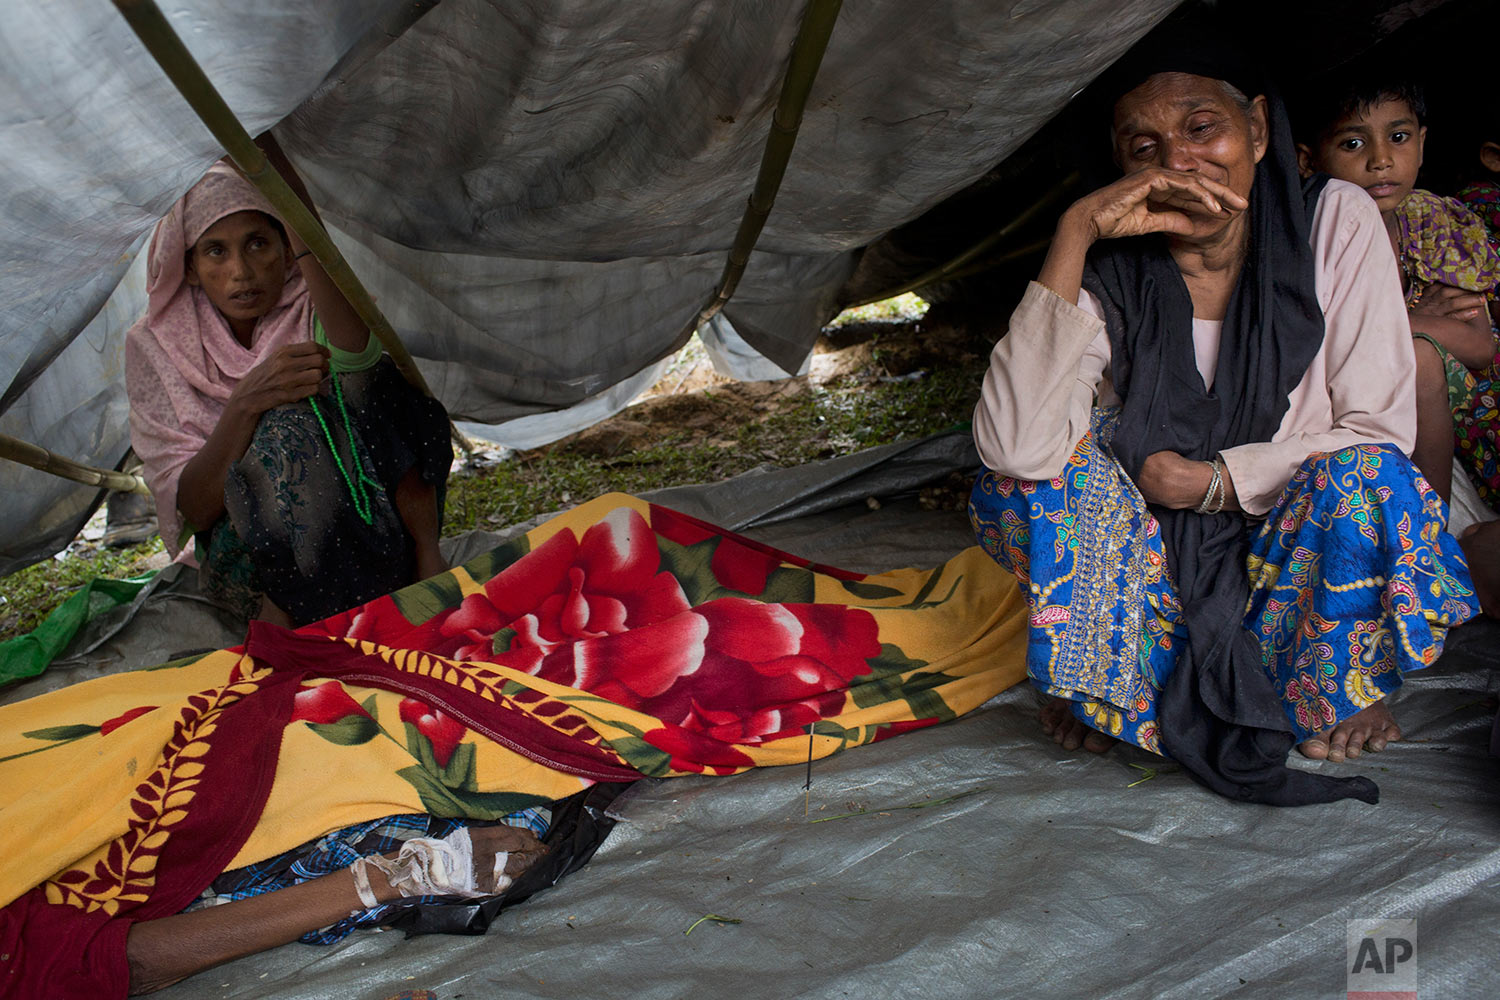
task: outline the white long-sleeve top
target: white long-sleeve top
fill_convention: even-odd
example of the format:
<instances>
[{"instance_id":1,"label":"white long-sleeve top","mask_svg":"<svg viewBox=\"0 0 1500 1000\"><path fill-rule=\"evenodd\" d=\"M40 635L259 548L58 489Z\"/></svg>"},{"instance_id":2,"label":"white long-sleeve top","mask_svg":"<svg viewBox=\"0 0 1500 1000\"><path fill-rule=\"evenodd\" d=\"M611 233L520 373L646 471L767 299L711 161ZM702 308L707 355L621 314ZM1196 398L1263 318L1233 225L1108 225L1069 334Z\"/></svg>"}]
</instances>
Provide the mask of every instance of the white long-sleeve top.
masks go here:
<instances>
[{"instance_id":1,"label":"white long-sleeve top","mask_svg":"<svg viewBox=\"0 0 1500 1000\"><path fill-rule=\"evenodd\" d=\"M1360 187L1331 179L1315 210L1310 241L1315 253L1315 290L1325 318L1324 342L1289 398L1289 407L1273 439L1229 448L1221 454L1245 512L1267 513L1306 456L1363 443L1390 443L1410 455L1415 439L1414 355L1395 257L1375 203ZM1091 407L1119 402L1109 377L1110 345L1099 303L1085 290L1076 306L1033 281L1011 318L1009 332L994 347L974 419L974 436L983 462L996 473L1026 479L1049 479L1059 475L1089 425ZM1212 388L1222 321L1194 319L1195 361L1207 387Z\"/></svg>"}]
</instances>

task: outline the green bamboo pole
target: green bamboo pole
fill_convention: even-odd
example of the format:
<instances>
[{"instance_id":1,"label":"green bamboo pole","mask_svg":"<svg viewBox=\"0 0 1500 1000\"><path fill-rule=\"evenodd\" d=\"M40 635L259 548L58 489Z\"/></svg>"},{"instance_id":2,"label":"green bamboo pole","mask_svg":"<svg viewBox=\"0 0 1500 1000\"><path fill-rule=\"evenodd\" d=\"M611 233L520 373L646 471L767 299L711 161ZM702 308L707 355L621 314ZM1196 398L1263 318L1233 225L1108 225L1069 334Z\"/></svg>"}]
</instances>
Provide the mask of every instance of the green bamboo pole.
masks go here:
<instances>
[{"instance_id":1,"label":"green bamboo pole","mask_svg":"<svg viewBox=\"0 0 1500 1000\"><path fill-rule=\"evenodd\" d=\"M116 6L169 79L248 179L265 195L286 222L300 237L407 380L429 398L433 394L405 346L311 210L298 197L245 130L153 0L113 0ZM466 452L472 452L472 447L450 421L451 434Z\"/></svg>"},{"instance_id":2,"label":"green bamboo pole","mask_svg":"<svg viewBox=\"0 0 1500 1000\"><path fill-rule=\"evenodd\" d=\"M1005 240L1070 191L1081 180L1081 172L1074 171L1048 193L1007 224L950 260L896 287L845 305L844 309L855 308L895 297L941 281L960 276L960 271L968 264ZM975 273L964 269L963 274Z\"/></svg>"},{"instance_id":3,"label":"green bamboo pole","mask_svg":"<svg viewBox=\"0 0 1500 1000\"><path fill-rule=\"evenodd\" d=\"M800 129L803 113L841 7L843 0L809 0L794 44L754 187L730 250L717 290L683 335L682 340L713 318L734 294L773 206Z\"/></svg>"},{"instance_id":4,"label":"green bamboo pole","mask_svg":"<svg viewBox=\"0 0 1500 1000\"><path fill-rule=\"evenodd\" d=\"M7 435L0 434L0 457L28 466L53 475L90 486L146 495L152 495L143 479L137 475L93 467L59 456L41 447Z\"/></svg>"}]
</instances>

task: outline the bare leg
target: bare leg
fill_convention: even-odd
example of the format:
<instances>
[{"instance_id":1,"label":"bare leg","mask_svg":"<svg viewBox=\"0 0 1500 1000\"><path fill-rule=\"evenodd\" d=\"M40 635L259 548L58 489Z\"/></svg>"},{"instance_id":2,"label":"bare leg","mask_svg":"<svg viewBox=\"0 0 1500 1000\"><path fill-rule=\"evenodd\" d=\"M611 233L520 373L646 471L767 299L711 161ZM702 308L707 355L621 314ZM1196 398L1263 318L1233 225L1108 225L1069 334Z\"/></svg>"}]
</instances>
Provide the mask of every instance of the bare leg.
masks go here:
<instances>
[{"instance_id":1,"label":"bare leg","mask_svg":"<svg viewBox=\"0 0 1500 1000\"><path fill-rule=\"evenodd\" d=\"M416 561L416 579L421 580L445 571L449 568L439 551L439 518L437 508L435 487L423 481L414 467L406 473L396 487L394 498L396 508L415 545Z\"/></svg>"},{"instance_id":2,"label":"bare leg","mask_svg":"<svg viewBox=\"0 0 1500 1000\"><path fill-rule=\"evenodd\" d=\"M257 619L266 621L289 629L294 627L294 623L288 614L266 596L262 595L260 611L256 615Z\"/></svg>"},{"instance_id":3,"label":"bare leg","mask_svg":"<svg viewBox=\"0 0 1500 1000\"><path fill-rule=\"evenodd\" d=\"M1460 545L1465 554L1471 572L1479 602L1484 613L1493 618L1500 618L1500 520L1470 526L1460 540Z\"/></svg>"},{"instance_id":4,"label":"bare leg","mask_svg":"<svg viewBox=\"0 0 1500 1000\"><path fill-rule=\"evenodd\" d=\"M353 874L347 869L326 876L265 894L132 925L127 937L131 995L149 994L216 965L294 941L302 935L365 909L356 892ZM516 877L539 858L544 849L530 830L501 825L469 828L476 859L491 859L502 850L510 852L505 874ZM377 871L370 878L371 888L378 902L389 902L401 897ZM476 862L476 878L481 888L492 889L496 883L491 866Z\"/></svg>"},{"instance_id":5,"label":"bare leg","mask_svg":"<svg viewBox=\"0 0 1500 1000\"><path fill-rule=\"evenodd\" d=\"M1115 738L1085 725L1071 712L1071 701L1058 697L1053 697L1042 707L1040 718L1045 733L1066 750L1073 751L1082 748L1095 753L1103 753L1117 742Z\"/></svg>"},{"instance_id":6,"label":"bare leg","mask_svg":"<svg viewBox=\"0 0 1500 1000\"><path fill-rule=\"evenodd\" d=\"M1416 372L1417 431L1412 460L1431 486L1446 503L1451 499L1453 447L1453 420L1448 401L1446 373L1442 357L1429 342L1414 338L1412 342L1415 352Z\"/></svg>"}]
</instances>

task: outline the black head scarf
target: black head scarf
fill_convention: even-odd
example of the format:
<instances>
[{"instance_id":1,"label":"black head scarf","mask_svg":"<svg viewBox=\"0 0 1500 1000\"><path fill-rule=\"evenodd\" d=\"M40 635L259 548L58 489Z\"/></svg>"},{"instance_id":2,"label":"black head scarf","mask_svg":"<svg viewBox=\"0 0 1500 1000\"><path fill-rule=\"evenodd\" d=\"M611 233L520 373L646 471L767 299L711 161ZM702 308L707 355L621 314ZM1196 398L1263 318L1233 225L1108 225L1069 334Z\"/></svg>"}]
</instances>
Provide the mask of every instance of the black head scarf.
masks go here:
<instances>
[{"instance_id":1,"label":"black head scarf","mask_svg":"<svg viewBox=\"0 0 1500 1000\"><path fill-rule=\"evenodd\" d=\"M1091 252L1083 284L1101 302L1112 347L1112 380L1124 403L1112 447L1125 472L1136 479L1147 456L1163 449L1205 462L1229 447L1272 439L1288 409L1289 398L1321 346L1325 328L1314 285L1314 255L1309 243L1311 219L1326 178L1301 183L1283 105L1238 56L1217 41L1225 35L1178 23L1159 29L1105 76L1116 99L1158 72L1183 72L1227 81L1248 96L1267 95L1270 144L1256 171L1248 212L1249 250L1224 320L1213 390L1206 389L1196 366L1192 334L1193 302L1162 235L1100 241ZM1244 515L1154 508L1184 610L1189 639L1157 702L1163 747L1198 781L1231 798L1282 806L1355 798L1374 803L1379 790L1366 778L1337 779L1288 769L1284 761L1296 740L1262 661L1261 646L1242 621L1249 594L1246 564L1251 529Z\"/></svg>"}]
</instances>

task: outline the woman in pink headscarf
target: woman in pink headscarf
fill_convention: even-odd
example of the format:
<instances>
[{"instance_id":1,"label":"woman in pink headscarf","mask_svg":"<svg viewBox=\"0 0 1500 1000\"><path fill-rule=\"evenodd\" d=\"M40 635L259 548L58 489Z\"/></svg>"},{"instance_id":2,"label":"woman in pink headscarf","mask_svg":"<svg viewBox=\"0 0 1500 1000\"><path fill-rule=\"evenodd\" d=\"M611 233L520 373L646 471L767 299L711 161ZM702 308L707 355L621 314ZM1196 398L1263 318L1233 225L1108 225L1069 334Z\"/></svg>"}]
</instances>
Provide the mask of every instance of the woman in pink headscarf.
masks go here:
<instances>
[{"instance_id":1,"label":"woman in pink headscarf","mask_svg":"<svg viewBox=\"0 0 1500 1000\"><path fill-rule=\"evenodd\" d=\"M158 225L149 249L147 314L128 332L126 358L133 442L156 500L162 537L173 556L185 559L184 544L194 536L205 591L245 615L289 624L317 620L447 568L437 550L442 493L451 459L446 412L406 383L305 245L287 229L262 194L222 161L211 168ZM297 175L273 141L266 150L306 203L312 205Z\"/></svg>"}]
</instances>

